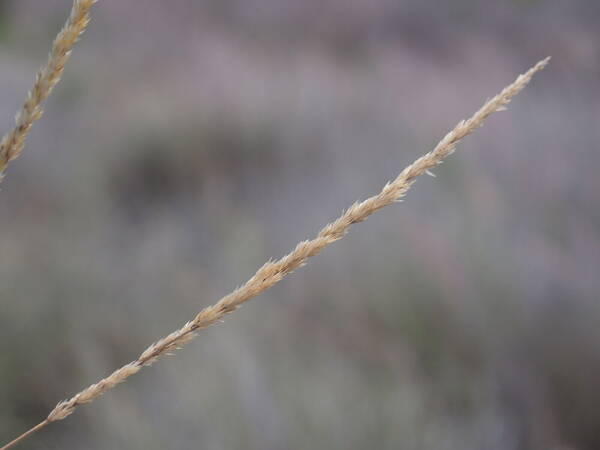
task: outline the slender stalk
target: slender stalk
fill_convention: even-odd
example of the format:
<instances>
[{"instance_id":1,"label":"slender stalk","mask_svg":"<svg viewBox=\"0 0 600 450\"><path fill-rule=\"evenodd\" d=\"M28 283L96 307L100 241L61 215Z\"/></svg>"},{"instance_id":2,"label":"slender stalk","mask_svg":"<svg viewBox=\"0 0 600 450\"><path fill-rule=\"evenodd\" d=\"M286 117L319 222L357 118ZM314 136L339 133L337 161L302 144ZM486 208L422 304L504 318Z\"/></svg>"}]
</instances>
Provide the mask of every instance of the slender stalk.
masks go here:
<instances>
[{"instance_id":1,"label":"slender stalk","mask_svg":"<svg viewBox=\"0 0 600 450\"><path fill-rule=\"evenodd\" d=\"M63 419L72 414L79 405L92 401L146 366L151 365L160 357L182 347L196 336L197 331L213 324L237 309L240 305L271 287L294 270L304 265L309 258L319 253L326 247L344 236L352 224L364 221L369 216L380 209L401 199L418 177L441 163L443 159L452 153L460 140L481 126L486 118L494 112L504 109L511 99L526 86L536 72L545 67L549 59L540 62L487 102L469 119L461 122L440 141L432 151L419 158L401 172L395 180L387 183L379 193L362 202L354 204L335 221L325 226L313 240L301 242L287 255L276 261L267 262L243 285L211 306L205 308L181 328L148 347L136 360L120 368L107 377L90 386L69 399L61 402L51 411L45 422L49 423Z\"/></svg>"},{"instance_id":2,"label":"slender stalk","mask_svg":"<svg viewBox=\"0 0 600 450\"><path fill-rule=\"evenodd\" d=\"M2 447L1 446L0 450L7 450L13 447L26 438L30 435L38 431L43 428L51 422L46 419L26 432L21 435Z\"/></svg>"},{"instance_id":3,"label":"slender stalk","mask_svg":"<svg viewBox=\"0 0 600 450\"><path fill-rule=\"evenodd\" d=\"M0 183L10 161L18 157L23 149L26 138L34 122L40 118L43 112L42 103L46 99L60 79L73 47L88 25L90 18L90 9L97 0L74 0L70 15L62 29L55 38L47 63L38 71L34 85L20 111L16 114L15 127L4 136L0 142Z\"/></svg>"}]
</instances>

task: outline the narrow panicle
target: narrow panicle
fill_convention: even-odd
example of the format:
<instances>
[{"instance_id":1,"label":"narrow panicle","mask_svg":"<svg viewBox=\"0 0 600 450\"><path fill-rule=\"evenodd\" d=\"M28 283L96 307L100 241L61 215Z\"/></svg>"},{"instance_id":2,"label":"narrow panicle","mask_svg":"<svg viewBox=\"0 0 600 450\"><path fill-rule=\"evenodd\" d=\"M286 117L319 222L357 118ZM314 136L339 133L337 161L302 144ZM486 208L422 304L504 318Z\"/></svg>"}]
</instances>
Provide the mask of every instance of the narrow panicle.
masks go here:
<instances>
[{"instance_id":1,"label":"narrow panicle","mask_svg":"<svg viewBox=\"0 0 600 450\"><path fill-rule=\"evenodd\" d=\"M326 247L344 236L352 224L361 222L380 209L401 200L419 176L425 174L439 164L454 151L458 142L481 126L488 116L506 106L514 96L526 86L536 72L545 67L549 59L541 61L488 101L469 119L462 121L439 142L433 150L419 158L403 170L395 180L387 183L379 193L361 202L353 204L339 218L327 225L311 240L300 242L290 253L275 261L270 261L265 264L244 284L212 305L205 308L181 328L156 342L149 347L134 361L117 370L107 377L90 386L69 399L59 403L35 430L55 421L61 420L72 414L79 405L90 402L137 372L143 367L153 363L162 356L170 353L182 347L194 338L199 330L221 321L224 316L234 311L245 302L268 289L294 270L304 265L309 258L319 253ZM6 446L0 449L5 450L10 447ZM31 429L25 435L31 434Z\"/></svg>"},{"instance_id":2,"label":"narrow panicle","mask_svg":"<svg viewBox=\"0 0 600 450\"><path fill-rule=\"evenodd\" d=\"M17 113L15 119L15 127L3 136L0 142L0 183L9 163L20 155L24 147L26 138L34 122L38 120L43 114L42 104L52 91L60 79L73 48L80 36L85 30L90 20L90 9L97 0L74 0L70 15L65 24L54 40L47 63L38 72L33 87L29 92L27 98L22 107Z\"/></svg>"}]
</instances>

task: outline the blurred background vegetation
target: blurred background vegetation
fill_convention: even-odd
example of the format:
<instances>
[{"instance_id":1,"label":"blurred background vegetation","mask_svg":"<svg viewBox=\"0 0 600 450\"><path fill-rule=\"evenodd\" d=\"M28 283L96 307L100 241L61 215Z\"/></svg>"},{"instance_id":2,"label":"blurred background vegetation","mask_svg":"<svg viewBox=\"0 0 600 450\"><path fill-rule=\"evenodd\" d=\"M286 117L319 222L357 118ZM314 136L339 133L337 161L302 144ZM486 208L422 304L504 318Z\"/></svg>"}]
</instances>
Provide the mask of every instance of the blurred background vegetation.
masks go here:
<instances>
[{"instance_id":1,"label":"blurred background vegetation","mask_svg":"<svg viewBox=\"0 0 600 450\"><path fill-rule=\"evenodd\" d=\"M460 146L458 153L436 171L438 178L420 180L403 204L382 211L288 279L203 335L177 356L161 362L63 422L53 425L21 447L33 449L453 449L600 449L600 308L598 304L600 255L600 126L600 4L595 0L462 0L444 1L398 0L100 0L93 11L93 20L19 160L11 166L0 195L0 441L6 441L41 420L56 403L134 358L140 351L248 278L268 258L281 256L357 200L372 194L415 158L428 150L454 125L537 60L552 54L552 63L513 104ZM0 117L7 130L71 5L70 0L14 0L0 2Z\"/></svg>"}]
</instances>

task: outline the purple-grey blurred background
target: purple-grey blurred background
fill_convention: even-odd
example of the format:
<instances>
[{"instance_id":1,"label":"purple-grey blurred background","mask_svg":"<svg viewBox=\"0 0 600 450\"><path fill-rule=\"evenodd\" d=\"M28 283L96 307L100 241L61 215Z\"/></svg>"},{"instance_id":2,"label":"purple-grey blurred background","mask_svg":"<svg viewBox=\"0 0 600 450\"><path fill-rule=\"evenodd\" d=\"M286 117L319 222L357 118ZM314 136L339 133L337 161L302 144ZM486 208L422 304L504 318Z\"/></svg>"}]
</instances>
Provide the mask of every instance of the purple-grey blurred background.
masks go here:
<instances>
[{"instance_id":1,"label":"purple-grey blurred background","mask_svg":"<svg viewBox=\"0 0 600 450\"><path fill-rule=\"evenodd\" d=\"M146 370L61 423L54 424L20 447L24 449L315 449L566 450L600 448L600 150L600 3L596 0L171 0L99 0L90 23L21 158L11 165L0 191L0 438L2 444L44 418L55 403L103 377L247 279L265 260L283 255L355 201L373 194L410 162L431 148L447 131L539 59L552 54L553 61L511 105L460 145L457 153L436 170L437 177L419 180L404 202L381 211L293 275L199 337L184 350ZM0 2L0 119L7 130L71 5L70 0L16 0Z\"/></svg>"}]
</instances>

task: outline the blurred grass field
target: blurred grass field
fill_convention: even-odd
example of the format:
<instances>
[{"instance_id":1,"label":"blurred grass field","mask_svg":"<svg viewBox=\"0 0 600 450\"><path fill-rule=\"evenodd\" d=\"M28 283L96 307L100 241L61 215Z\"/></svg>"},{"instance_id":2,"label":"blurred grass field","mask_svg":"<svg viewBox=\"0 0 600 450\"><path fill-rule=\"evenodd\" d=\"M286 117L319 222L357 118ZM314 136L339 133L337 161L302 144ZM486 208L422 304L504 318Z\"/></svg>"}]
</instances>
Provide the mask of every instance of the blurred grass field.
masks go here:
<instances>
[{"instance_id":1,"label":"blurred grass field","mask_svg":"<svg viewBox=\"0 0 600 450\"><path fill-rule=\"evenodd\" d=\"M23 449L365 449L595 449L600 446L597 380L600 375L599 344L600 180L597 176L600 108L600 8L595 1L473 1L433 2L377 0L242 0L124 2L99 0L91 24L19 160L12 165L0 193L0 442L42 420L54 404L134 358L140 351L248 278L266 259L282 255L354 201L372 194L416 157L431 148L447 130L534 61L552 54L552 64L510 107L459 147L457 154L436 170L437 178L420 180L402 203L373 217L301 270L198 339L177 357L161 362L97 402L31 439ZM7 130L71 4L68 0L17 0L0 2L0 115Z\"/></svg>"}]
</instances>

